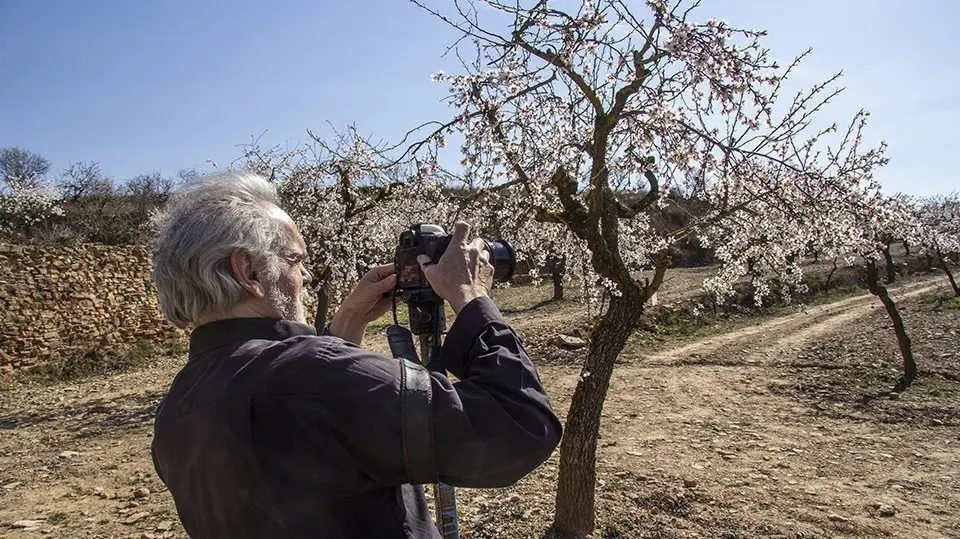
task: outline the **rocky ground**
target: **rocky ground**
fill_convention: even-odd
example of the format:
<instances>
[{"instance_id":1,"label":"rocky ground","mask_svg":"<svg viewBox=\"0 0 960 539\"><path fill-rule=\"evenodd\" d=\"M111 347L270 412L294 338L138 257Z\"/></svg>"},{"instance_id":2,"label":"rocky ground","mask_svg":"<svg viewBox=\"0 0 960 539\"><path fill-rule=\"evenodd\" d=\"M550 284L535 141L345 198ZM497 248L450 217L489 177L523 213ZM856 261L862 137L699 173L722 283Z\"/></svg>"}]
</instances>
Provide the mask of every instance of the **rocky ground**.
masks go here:
<instances>
[{"instance_id":1,"label":"rocky ground","mask_svg":"<svg viewBox=\"0 0 960 539\"><path fill-rule=\"evenodd\" d=\"M895 289L921 370L921 379L904 393L889 392L897 381L900 360L889 321L876 298L864 295L706 326L689 336L632 339L616 370L605 409L598 455L598 537L689 538L960 537L960 302L939 302L947 293L946 280L923 277ZM0 538L184 538L171 498L154 474L149 456L153 410L184 358L160 358L144 369L66 383L7 382L0 394ZM465 537L541 537L551 522L557 455L510 489L459 489L461 524ZM583 350L559 350L551 337L576 327L584 318L576 301L540 305L519 291L504 295L505 311L527 341L558 412L564 416L579 373ZM378 335L367 338L376 347Z\"/></svg>"}]
</instances>

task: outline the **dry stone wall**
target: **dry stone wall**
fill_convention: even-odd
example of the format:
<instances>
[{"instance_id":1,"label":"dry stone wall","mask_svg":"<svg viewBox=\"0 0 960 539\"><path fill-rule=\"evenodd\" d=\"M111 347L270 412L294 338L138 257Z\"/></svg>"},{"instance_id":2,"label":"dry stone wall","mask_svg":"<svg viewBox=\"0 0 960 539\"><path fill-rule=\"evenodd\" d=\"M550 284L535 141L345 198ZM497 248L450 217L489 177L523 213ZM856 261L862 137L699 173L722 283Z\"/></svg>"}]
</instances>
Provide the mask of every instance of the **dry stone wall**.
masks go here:
<instances>
[{"instance_id":1,"label":"dry stone wall","mask_svg":"<svg viewBox=\"0 0 960 539\"><path fill-rule=\"evenodd\" d=\"M107 246L87 244L62 247L0 244L0 369L6 371L63 357L95 348L120 352L141 341L166 342L186 339L186 334L165 320L157 307L157 296L150 278L151 266L147 249L130 246Z\"/></svg>"}]
</instances>

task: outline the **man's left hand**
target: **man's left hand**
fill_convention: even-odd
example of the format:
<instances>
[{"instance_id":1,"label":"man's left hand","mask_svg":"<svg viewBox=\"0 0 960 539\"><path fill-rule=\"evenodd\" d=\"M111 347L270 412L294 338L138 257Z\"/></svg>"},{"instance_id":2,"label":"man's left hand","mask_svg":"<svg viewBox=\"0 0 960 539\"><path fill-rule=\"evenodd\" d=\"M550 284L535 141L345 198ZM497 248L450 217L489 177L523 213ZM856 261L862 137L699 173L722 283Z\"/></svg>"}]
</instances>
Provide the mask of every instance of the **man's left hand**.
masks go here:
<instances>
[{"instance_id":1,"label":"man's left hand","mask_svg":"<svg viewBox=\"0 0 960 539\"><path fill-rule=\"evenodd\" d=\"M359 281L354 289L346 298L334 316L329 327L331 334L360 346L367 324L379 318L389 310L394 303L395 299L383 295L393 290L396 284L395 265L391 263L375 267L368 271Z\"/></svg>"}]
</instances>

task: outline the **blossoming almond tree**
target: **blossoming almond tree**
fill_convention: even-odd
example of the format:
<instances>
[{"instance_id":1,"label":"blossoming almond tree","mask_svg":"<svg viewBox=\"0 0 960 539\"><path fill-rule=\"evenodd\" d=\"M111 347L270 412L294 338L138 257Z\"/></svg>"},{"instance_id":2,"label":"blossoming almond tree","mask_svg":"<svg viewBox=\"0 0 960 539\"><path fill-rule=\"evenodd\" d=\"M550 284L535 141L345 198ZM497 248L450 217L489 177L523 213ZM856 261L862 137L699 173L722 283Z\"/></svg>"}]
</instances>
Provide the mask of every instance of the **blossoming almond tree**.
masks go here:
<instances>
[{"instance_id":1,"label":"blossoming almond tree","mask_svg":"<svg viewBox=\"0 0 960 539\"><path fill-rule=\"evenodd\" d=\"M817 237L818 245L830 255L845 258L852 263L864 263L867 289L881 301L892 323L903 361L903 374L897 389L905 389L917 378L918 370L904 322L895 301L880 280L877 264L881 259L886 260L889 268L889 246L893 238L911 244L921 244L923 235L921 225L915 217L915 208L910 199L902 195L888 196L883 194L880 185L869 175L864 175L847 182L830 185L831 193L825 194L819 203L810 205L810 212L814 217L814 227L822 231Z\"/></svg>"},{"instance_id":2,"label":"blossoming almond tree","mask_svg":"<svg viewBox=\"0 0 960 539\"><path fill-rule=\"evenodd\" d=\"M436 7L414 0L420 6L463 33L457 53L476 52L476 60L464 63L463 74L435 76L450 87L450 103L459 113L446 128L458 130L466 137L462 149L470 185L516 190L509 212L564 227L584 245L583 252L611 299L592 331L589 350L572 400L561 450L554 530L559 535L582 535L594 529L595 454L602 407L616 358L636 327L645 302L659 287L670 262L667 249L691 235L736 228L743 237L736 248L749 244L759 254L770 252L764 245L781 245L785 233L799 246L804 235L791 220L790 208L799 198L811 199L830 182L843 182L846 174L863 174L884 161L882 148L863 151L857 137L836 151L824 151L821 136L835 131L832 124L818 130L813 123L835 91L827 89L832 79L778 105L782 84L797 62L781 69L760 44L764 32L737 29L721 21L693 22L693 4L649 0L646 13L638 13L638 5L616 0L586 1L570 10L545 0L526 4L493 0ZM665 191L678 184L711 200L710 210L678 231L661 227L649 216L655 207L666 203ZM726 288L745 270L729 261L715 287ZM647 193L631 202L619 195L627 191ZM723 253L722 234L715 232L712 245ZM774 255L784 261L795 246Z\"/></svg>"},{"instance_id":3,"label":"blossoming almond tree","mask_svg":"<svg viewBox=\"0 0 960 539\"><path fill-rule=\"evenodd\" d=\"M416 170L417 163L406 161L407 168L384 157L384 152L364 139L352 127L328 141L311 134L313 141L290 150L262 148L255 142L245 148L245 167L276 181L284 209L297 224L307 246L308 262L317 296L316 326L323 329L328 315L353 287L360 274L373 266L391 260L400 231L412 222L444 220L451 211L440 193L442 184L434 179L429 170Z\"/></svg>"},{"instance_id":4,"label":"blossoming almond tree","mask_svg":"<svg viewBox=\"0 0 960 539\"><path fill-rule=\"evenodd\" d=\"M36 227L45 222L51 217L63 214L62 201L63 197L59 190L48 183L45 176L50 167L50 163L40 155L18 147L0 148L0 235L15 237L27 235Z\"/></svg>"},{"instance_id":5,"label":"blossoming almond tree","mask_svg":"<svg viewBox=\"0 0 960 539\"><path fill-rule=\"evenodd\" d=\"M4 192L0 192L0 235L10 237L28 236L31 230L45 222L54 216L63 215L62 197L58 190L50 186L29 186L24 183L13 181L11 187Z\"/></svg>"},{"instance_id":6,"label":"blossoming almond tree","mask_svg":"<svg viewBox=\"0 0 960 539\"><path fill-rule=\"evenodd\" d=\"M951 264L957 264L957 260L950 258L960 255L960 197L955 193L950 195L933 197L920 201L917 206L916 217L921 227L920 247L925 254L936 260L940 267L946 274L955 296L960 297L960 288L955 277L950 269Z\"/></svg>"}]
</instances>

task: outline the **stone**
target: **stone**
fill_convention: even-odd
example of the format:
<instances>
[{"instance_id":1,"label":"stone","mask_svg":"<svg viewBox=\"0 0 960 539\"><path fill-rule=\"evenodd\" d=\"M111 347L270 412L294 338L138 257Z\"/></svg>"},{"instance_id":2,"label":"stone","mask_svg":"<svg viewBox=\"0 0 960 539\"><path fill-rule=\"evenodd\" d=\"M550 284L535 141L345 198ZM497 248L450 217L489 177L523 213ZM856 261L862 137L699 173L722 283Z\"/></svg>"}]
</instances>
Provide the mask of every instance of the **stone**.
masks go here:
<instances>
[{"instance_id":1,"label":"stone","mask_svg":"<svg viewBox=\"0 0 960 539\"><path fill-rule=\"evenodd\" d=\"M149 516L150 513L146 512L138 512L129 516L121 522L126 525L131 525Z\"/></svg>"},{"instance_id":2,"label":"stone","mask_svg":"<svg viewBox=\"0 0 960 539\"><path fill-rule=\"evenodd\" d=\"M150 490L144 486L133 491L133 496L136 498L144 498L150 495Z\"/></svg>"},{"instance_id":3,"label":"stone","mask_svg":"<svg viewBox=\"0 0 960 539\"><path fill-rule=\"evenodd\" d=\"M12 523L12 528L19 529L24 529L35 528L44 522L43 521L37 520L19 520Z\"/></svg>"},{"instance_id":4,"label":"stone","mask_svg":"<svg viewBox=\"0 0 960 539\"><path fill-rule=\"evenodd\" d=\"M551 344L561 348L575 350L587 346L587 342L585 340L578 337L560 334L555 337L551 340Z\"/></svg>"},{"instance_id":5,"label":"stone","mask_svg":"<svg viewBox=\"0 0 960 539\"><path fill-rule=\"evenodd\" d=\"M168 521L162 521L156 525L156 530L163 532L169 531L172 529L175 523L172 521L166 520Z\"/></svg>"},{"instance_id":6,"label":"stone","mask_svg":"<svg viewBox=\"0 0 960 539\"><path fill-rule=\"evenodd\" d=\"M893 517L896 513L896 508L888 504L876 504L875 507L879 516L884 517Z\"/></svg>"},{"instance_id":7,"label":"stone","mask_svg":"<svg viewBox=\"0 0 960 539\"><path fill-rule=\"evenodd\" d=\"M57 455L61 458L68 459L81 455L82 454L76 451L64 451Z\"/></svg>"},{"instance_id":8,"label":"stone","mask_svg":"<svg viewBox=\"0 0 960 539\"><path fill-rule=\"evenodd\" d=\"M683 481L684 487L689 488L694 488L698 486L698 482L696 479L690 478L684 478Z\"/></svg>"}]
</instances>

